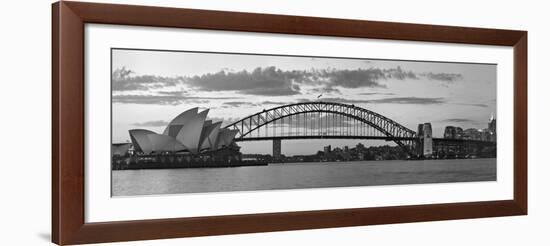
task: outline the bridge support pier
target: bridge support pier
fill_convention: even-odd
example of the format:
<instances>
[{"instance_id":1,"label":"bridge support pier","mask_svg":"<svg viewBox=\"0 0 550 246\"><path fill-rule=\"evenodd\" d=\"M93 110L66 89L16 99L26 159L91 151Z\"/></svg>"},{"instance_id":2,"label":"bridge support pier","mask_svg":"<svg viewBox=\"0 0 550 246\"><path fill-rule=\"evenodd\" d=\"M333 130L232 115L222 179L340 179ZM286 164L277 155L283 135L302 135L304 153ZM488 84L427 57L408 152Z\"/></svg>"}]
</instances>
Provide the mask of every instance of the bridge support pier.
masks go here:
<instances>
[{"instance_id":1,"label":"bridge support pier","mask_svg":"<svg viewBox=\"0 0 550 246\"><path fill-rule=\"evenodd\" d=\"M273 158L280 158L281 156L281 140L279 139L274 139L273 142L273 152L272 154Z\"/></svg>"},{"instance_id":2,"label":"bridge support pier","mask_svg":"<svg viewBox=\"0 0 550 246\"><path fill-rule=\"evenodd\" d=\"M433 151L432 128L430 123L425 123L423 124L419 124L418 127L417 135L418 139L417 138L416 149L417 147L416 153L418 157L429 158L433 155Z\"/></svg>"}]
</instances>

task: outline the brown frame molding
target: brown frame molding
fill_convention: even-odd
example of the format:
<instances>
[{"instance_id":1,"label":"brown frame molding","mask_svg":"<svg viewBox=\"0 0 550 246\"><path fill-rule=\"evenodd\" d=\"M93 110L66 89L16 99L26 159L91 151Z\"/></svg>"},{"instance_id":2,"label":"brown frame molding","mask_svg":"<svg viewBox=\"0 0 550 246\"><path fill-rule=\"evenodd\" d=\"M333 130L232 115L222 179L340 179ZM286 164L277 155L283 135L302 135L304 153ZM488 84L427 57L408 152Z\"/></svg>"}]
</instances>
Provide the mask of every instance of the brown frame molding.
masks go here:
<instances>
[{"instance_id":1,"label":"brown frame molding","mask_svg":"<svg viewBox=\"0 0 550 246\"><path fill-rule=\"evenodd\" d=\"M168 238L307 229L458 219L519 215L527 215L527 31L521 31L428 25L279 15L121 5L72 2L63 1L52 4L52 241L60 245ZM313 211L164 219L95 223L85 223L84 215L84 28L84 23L94 23L219 30L364 38L492 45L510 46L514 48L514 200L385 207L342 209Z\"/></svg>"}]
</instances>

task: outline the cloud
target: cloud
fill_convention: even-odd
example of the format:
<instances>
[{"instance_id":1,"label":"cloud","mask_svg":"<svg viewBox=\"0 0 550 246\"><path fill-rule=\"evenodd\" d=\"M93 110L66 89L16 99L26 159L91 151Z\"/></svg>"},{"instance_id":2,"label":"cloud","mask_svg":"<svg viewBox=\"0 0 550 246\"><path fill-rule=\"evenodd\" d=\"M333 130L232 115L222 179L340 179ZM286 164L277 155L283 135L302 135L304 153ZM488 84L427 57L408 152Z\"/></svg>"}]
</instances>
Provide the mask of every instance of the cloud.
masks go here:
<instances>
[{"instance_id":1,"label":"cloud","mask_svg":"<svg viewBox=\"0 0 550 246\"><path fill-rule=\"evenodd\" d=\"M282 70L274 66L258 67L251 71L244 70L240 71L231 71L224 68L218 72L188 77L184 76L166 77L150 75L134 75L134 72L124 67L114 71L112 77L112 91L143 91L158 90L166 87L177 86L184 86L203 91L233 91L239 94L265 96L289 96L302 94L302 86L313 86L317 88L308 88L308 92L314 93L341 94L339 88L353 89L358 88L388 88L382 81L390 79L405 80L417 80L422 77L432 80L450 82L462 79L462 75L453 73L427 73L417 74L412 71L403 69L399 66L387 69L373 68L361 69L342 69ZM166 96L177 96L185 91L174 91L172 92L158 92Z\"/></svg>"},{"instance_id":2,"label":"cloud","mask_svg":"<svg viewBox=\"0 0 550 246\"><path fill-rule=\"evenodd\" d=\"M386 88L386 85L380 83L381 80L385 80L391 78L403 80L406 79L417 79L417 76L411 71L405 71L400 67L389 69L370 68L366 69L346 69L342 70L332 69L291 70L287 71L282 70L273 66L268 67L257 67L251 72L244 70L236 72L232 71L222 70L216 73L210 73L199 76L190 77L183 79L185 83L197 89L205 91L235 91L243 94L273 96L285 96L301 94L301 85L312 85L323 86L310 90L314 93L341 93L336 87L347 88Z\"/></svg>"},{"instance_id":3,"label":"cloud","mask_svg":"<svg viewBox=\"0 0 550 246\"><path fill-rule=\"evenodd\" d=\"M411 79L415 80L419 77L413 72L403 70L399 65L395 68L385 69L375 68L347 70L337 70L333 69L331 70L327 69L313 72L316 73L311 78L328 82L324 85L328 88L330 88L338 86L344 88L362 88L366 87L373 88L386 88L388 87L380 82L383 80L393 79L402 80Z\"/></svg>"},{"instance_id":4,"label":"cloud","mask_svg":"<svg viewBox=\"0 0 550 246\"><path fill-rule=\"evenodd\" d=\"M157 93L162 95L177 96L183 96L185 95L185 91L179 90L177 91L158 91Z\"/></svg>"},{"instance_id":5,"label":"cloud","mask_svg":"<svg viewBox=\"0 0 550 246\"><path fill-rule=\"evenodd\" d=\"M423 73L422 76L426 77L431 80L434 80L446 82L454 82L454 81L462 79L464 77L460 74L452 73L434 73L431 72L427 73Z\"/></svg>"},{"instance_id":6,"label":"cloud","mask_svg":"<svg viewBox=\"0 0 550 246\"><path fill-rule=\"evenodd\" d=\"M273 101L264 101L259 104L264 105L285 105L289 104L289 102Z\"/></svg>"},{"instance_id":7,"label":"cloud","mask_svg":"<svg viewBox=\"0 0 550 246\"><path fill-rule=\"evenodd\" d=\"M113 71L113 78L124 78L128 77L132 74L135 73L131 70L126 68L127 67L123 67L118 69L117 69Z\"/></svg>"},{"instance_id":8,"label":"cloud","mask_svg":"<svg viewBox=\"0 0 550 246\"><path fill-rule=\"evenodd\" d=\"M460 118L449 118L451 119L447 119L441 120L441 122L445 122L460 123L476 123L476 121L470 119Z\"/></svg>"},{"instance_id":9,"label":"cloud","mask_svg":"<svg viewBox=\"0 0 550 246\"><path fill-rule=\"evenodd\" d=\"M341 94L340 90L336 88L330 87L324 87L320 88L317 88L311 89L311 93L319 93L336 94Z\"/></svg>"},{"instance_id":10,"label":"cloud","mask_svg":"<svg viewBox=\"0 0 550 246\"><path fill-rule=\"evenodd\" d=\"M433 98L413 97L395 97L391 98L387 98L371 100L370 99L370 103L381 103L402 104L420 104L424 105L429 104L440 104L445 103L445 102L444 98Z\"/></svg>"},{"instance_id":11,"label":"cloud","mask_svg":"<svg viewBox=\"0 0 550 246\"><path fill-rule=\"evenodd\" d=\"M384 69L376 68L345 70L328 69L318 70L312 70L304 73L301 80L296 80L297 83L311 84L316 85L324 85L326 91L335 87L348 88L387 88L387 86L381 82L384 80L392 79L399 80L417 80L423 77L433 80L449 82L455 81L462 78L462 75L450 73L416 73L410 70L405 70L398 66L394 68Z\"/></svg>"},{"instance_id":12,"label":"cloud","mask_svg":"<svg viewBox=\"0 0 550 246\"><path fill-rule=\"evenodd\" d=\"M363 95L367 96L376 95L396 95L393 93L389 93L373 92L363 92L365 93L360 93L357 95Z\"/></svg>"},{"instance_id":13,"label":"cloud","mask_svg":"<svg viewBox=\"0 0 550 246\"><path fill-rule=\"evenodd\" d=\"M112 75L112 91L146 91L151 89L155 89L162 88L169 86L173 86L183 83L183 77L166 77L149 75L131 76L134 72L124 67L123 68L115 70Z\"/></svg>"},{"instance_id":14,"label":"cloud","mask_svg":"<svg viewBox=\"0 0 550 246\"><path fill-rule=\"evenodd\" d=\"M417 75L411 71L405 71L399 66L396 68L387 69L383 70L386 77L387 78L392 78L401 80L410 79L418 79Z\"/></svg>"},{"instance_id":15,"label":"cloud","mask_svg":"<svg viewBox=\"0 0 550 246\"><path fill-rule=\"evenodd\" d=\"M159 120L155 121L150 121L138 123L131 124L135 126L146 127L159 127L168 125L168 122L167 122L163 120Z\"/></svg>"},{"instance_id":16,"label":"cloud","mask_svg":"<svg viewBox=\"0 0 550 246\"><path fill-rule=\"evenodd\" d=\"M170 105L179 105L183 103L207 103L211 100L237 99L236 97L207 97L189 96L173 95L167 94L169 95L113 95L112 98L113 103L132 104L147 104Z\"/></svg>"},{"instance_id":17,"label":"cloud","mask_svg":"<svg viewBox=\"0 0 550 246\"><path fill-rule=\"evenodd\" d=\"M212 122L222 122L221 126L222 128L239 120L241 119L239 118L235 118L231 117L227 118L221 117L207 117L207 120L212 120Z\"/></svg>"},{"instance_id":18,"label":"cloud","mask_svg":"<svg viewBox=\"0 0 550 246\"><path fill-rule=\"evenodd\" d=\"M487 104L477 103L454 103L457 105L471 106L478 107L488 107L488 105Z\"/></svg>"},{"instance_id":19,"label":"cloud","mask_svg":"<svg viewBox=\"0 0 550 246\"><path fill-rule=\"evenodd\" d=\"M238 72L230 72L222 71L215 73L210 73L199 76L194 76L187 79L186 83L198 89L206 91L236 91L243 94L271 96L284 96L300 94L300 89L299 85L293 84L294 80L301 78L303 72L295 71L283 71L272 66L264 68L259 67L250 72L245 70Z\"/></svg>"},{"instance_id":20,"label":"cloud","mask_svg":"<svg viewBox=\"0 0 550 246\"><path fill-rule=\"evenodd\" d=\"M335 86L339 86L345 88L375 87L386 88L386 86L379 83L379 80L387 78L382 70L375 68L368 68L370 69L342 70L322 71L322 76L328 79L328 83L326 86L330 88Z\"/></svg>"},{"instance_id":21,"label":"cloud","mask_svg":"<svg viewBox=\"0 0 550 246\"><path fill-rule=\"evenodd\" d=\"M186 101L182 97L159 95L113 95L112 98L113 103L132 104L150 104L171 105L178 105Z\"/></svg>"},{"instance_id":22,"label":"cloud","mask_svg":"<svg viewBox=\"0 0 550 246\"><path fill-rule=\"evenodd\" d=\"M389 97L391 98L373 99L357 99L335 98L322 98L318 101L333 102L349 104L369 103L376 104L413 104L422 105L437 104L441 104L446 102L444 98L434 98L412 97ZM313 102L312 100L306 99L299 99L298 102Z\"/></svg>"},{"instance_id":23,"label":"cloud","mask_svg":"<svg viewBox=\"0 0 550 246\"><path fill-rule=\"evenodd\" d=\"M229 107L234 107L253 106L257 106L259 105L251 102L236 101L232 101L230 102L224 102L222 107L228 108Z\"/></svg>"}]
</instances>

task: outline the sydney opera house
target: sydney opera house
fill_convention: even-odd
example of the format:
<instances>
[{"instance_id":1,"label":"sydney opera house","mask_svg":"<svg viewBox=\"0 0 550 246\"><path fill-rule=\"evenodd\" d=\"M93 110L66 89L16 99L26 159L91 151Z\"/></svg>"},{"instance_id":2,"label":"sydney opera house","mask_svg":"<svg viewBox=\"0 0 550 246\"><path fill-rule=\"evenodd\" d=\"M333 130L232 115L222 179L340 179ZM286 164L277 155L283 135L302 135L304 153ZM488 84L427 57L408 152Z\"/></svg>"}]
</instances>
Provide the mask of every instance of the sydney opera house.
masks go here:
<instances>
[{"instance_id":1,"label":"sydney opera house","mask_svg":"<svg viewBox=\"0 0 550 246\"><path fill-rule=\"evenodd\" d=\"M129 131L130 136L135 152L146 154L171 152L169 153L182 152L188 152L192 154L197 154L204 151L214 151L232 145L234 137L237 133L236 130L220 129L222 122L214 122L206 119L209 109L205 110L199 113L197 108L193 108L182 113L176 117L167 125L162 134L143 129L133 129Z\"/></svg>"},{"instance_id":2,"label":"sydney opera house","mask_svg":"<svg viewBox=\"0 0 550 246\"><path fill-rule=\"evenodd\" d=\"M129 130L131 144L112 144L112 153L113 159L131 154L133 161L139 162L140 157L146 156L155 158L161 156L182 157L171 161L173 162L187 162L198 159L202 161L205 160L219 160L223 161L232 160L239 160L240 155L239 148L234 141L237 131L221 128L222 122L213 122L210 120L206 120L209 109L200 112L195 107L180 114L176 117L167 125L162 133L158 133L144 129L135 129ZM183 156L187 158L182 161Z\"/></svg>"}]
</instances>

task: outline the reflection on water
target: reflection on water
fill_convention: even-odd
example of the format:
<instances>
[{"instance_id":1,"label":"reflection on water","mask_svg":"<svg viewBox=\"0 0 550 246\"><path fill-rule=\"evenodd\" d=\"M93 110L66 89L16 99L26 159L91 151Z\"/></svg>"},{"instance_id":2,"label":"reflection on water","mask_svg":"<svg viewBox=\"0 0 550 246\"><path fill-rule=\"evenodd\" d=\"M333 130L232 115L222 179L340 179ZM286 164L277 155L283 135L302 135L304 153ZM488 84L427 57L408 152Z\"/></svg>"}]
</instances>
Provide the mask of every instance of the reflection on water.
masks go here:
<instances>
[{"instance_id":1,"label":"reflection on water","mask_svg":"<svg viewBox=\"0 0 550 246\"><path fill-rule=\"evenodd\" d=\"M205 192L236 191L311 188L405 184L482 181L496 181L496 158L486 159L429 160L421 161L371 161L349 162L303 163L272 164L265 166L222 168L169 169L151 170L134 170L112 171L112 191L114 196L190 193Z\"/></svg>"}]
</instances>

